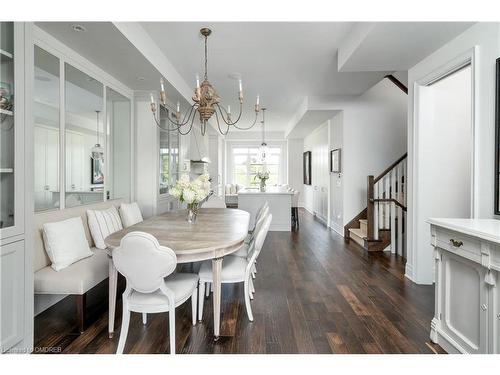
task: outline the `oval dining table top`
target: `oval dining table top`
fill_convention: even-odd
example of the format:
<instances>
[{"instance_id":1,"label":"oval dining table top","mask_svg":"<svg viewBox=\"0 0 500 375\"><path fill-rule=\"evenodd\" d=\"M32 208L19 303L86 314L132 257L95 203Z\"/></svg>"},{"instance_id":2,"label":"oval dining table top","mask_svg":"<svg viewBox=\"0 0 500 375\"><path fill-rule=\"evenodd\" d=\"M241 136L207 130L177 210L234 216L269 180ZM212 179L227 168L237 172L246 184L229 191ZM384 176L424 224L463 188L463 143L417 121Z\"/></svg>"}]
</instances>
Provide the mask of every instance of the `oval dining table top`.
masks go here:
<instances>
[{"instance_id":1,"label":"oval dining table top","mask_svg":"<svg viewBox=\"0 0 500 375\"><path fill-rule=\"evenodd\" d=\"M105 239L106 245L112 248L119 246L122 238L128 233L134 231L141 231L153 235L161 245L171 248L176 254L178 263L183 263L218 258L236 251L241 247L248 233L250 214L244 210L221 208L200 208L195 223L187 223L187 210L174 210L148 219L112 234Z\"/></svg>"}]
</instances>

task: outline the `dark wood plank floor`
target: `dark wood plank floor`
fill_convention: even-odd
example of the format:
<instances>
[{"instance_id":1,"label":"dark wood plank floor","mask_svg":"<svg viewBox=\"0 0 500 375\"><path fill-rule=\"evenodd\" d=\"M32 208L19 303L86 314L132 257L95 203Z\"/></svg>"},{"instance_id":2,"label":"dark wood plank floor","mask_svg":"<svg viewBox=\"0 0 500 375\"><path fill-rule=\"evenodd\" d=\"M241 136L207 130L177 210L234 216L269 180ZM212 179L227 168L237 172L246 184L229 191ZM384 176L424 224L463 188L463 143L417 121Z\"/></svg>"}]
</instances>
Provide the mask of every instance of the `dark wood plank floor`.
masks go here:
<instances>
[{"instance_id":1,"label":"dark wood plank floor","mask_svg":"<svg viewBox=\"0 0 500 375\"><path fill-rule=\"evenodd\" d=\"M430 321L433 315L434 287L417 285L404 278L404 265L402 259L385 253L367 253L355 244L345 244L343 238L326 228L305 211L300 210L300 230L296 232L270 232L259 259L255 298L252 303L254 322L248 322L243 299L243 285L223 285L221 339L213 343L212 307L211 298L205 301L204 320L195 326L191 326L191 308L189 302L176 309L176 327L177 353L425 353L442 352L441 347L429 343ZM35 318L35 346L41 348L51 347L63 353L115 353L121 321L121 298L117 304L116 330L114 339L107 338L107 280L92 290L87 297L88 310L86 331L81 335L76 332L74 297L68 297ZM140 315L132 313L125 353L168 353L168 314L150 314L147 325L143 326ZM124 280L120 281L120 289L124 289Z\"/></svg>"}]
</instances>

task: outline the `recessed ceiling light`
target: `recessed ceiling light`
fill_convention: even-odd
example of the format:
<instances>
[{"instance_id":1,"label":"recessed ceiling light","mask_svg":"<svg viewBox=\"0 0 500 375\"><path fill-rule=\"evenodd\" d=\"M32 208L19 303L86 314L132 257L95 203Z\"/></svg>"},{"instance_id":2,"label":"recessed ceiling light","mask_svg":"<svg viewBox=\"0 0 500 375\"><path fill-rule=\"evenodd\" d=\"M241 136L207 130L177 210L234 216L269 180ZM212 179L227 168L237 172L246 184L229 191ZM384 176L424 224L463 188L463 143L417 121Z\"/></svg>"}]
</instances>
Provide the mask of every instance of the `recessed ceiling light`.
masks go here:
<instances>
[{"instance_id":1,"label":"recessed ceiling light","mask_svg":"<svg viewBox=\"0 0 500 375\"><path fill-rule=\"evenodd\" d=\"M72 27L71 28L76 32L84 32L88 30L83 26L79 24L74 24L70 26Z\"/></svg>"},{"instance_id":2,"label":"recessed ceiling light","mask_svg":"<svg viewBox=\"0 0 500 375\"><path fill-rule=\"evenodd\" d=\"M144 81L147 79L144 77L140 76L136 78L138 79L136 80L140 81Z\"/></svg>"}]
</instances>

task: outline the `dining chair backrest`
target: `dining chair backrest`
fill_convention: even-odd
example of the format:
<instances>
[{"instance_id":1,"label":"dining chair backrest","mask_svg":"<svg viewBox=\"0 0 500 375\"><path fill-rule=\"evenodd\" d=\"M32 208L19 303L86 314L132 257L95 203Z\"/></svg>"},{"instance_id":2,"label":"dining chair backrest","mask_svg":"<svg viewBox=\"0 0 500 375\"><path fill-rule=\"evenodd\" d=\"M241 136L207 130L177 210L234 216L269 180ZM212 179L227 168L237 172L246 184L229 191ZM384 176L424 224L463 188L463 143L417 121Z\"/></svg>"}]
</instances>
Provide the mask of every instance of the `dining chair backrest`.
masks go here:
<instances>
[{"instance_id":1,"label":"dining chair backrest","mask_svg":"<svg viewBox=\"0 0 500 375\"><path fill-rule=\"evenodd\" d=\"M255 222L255 226L254 224L255 229L254 232L257 228L257 227L269 213L269 208L267 205L260 213L259 217L256 217Z\"/></svg>"},{"instance_id":2,"label":"dining chair backrest","mask_svg":"<svg viewBox=\"0 0 500 375\"><path fill-rule=\"evenodd\" d=\"M262 249L263 245L268 233L272 219L272 214L268 214L260 226L256 229L256 233L250 245L248 257L249 264L253 263L259 255Z\"/></svg>"},{"instance_id":3,"label":"dining chair backrest","mask_svg":"<svg viewBox=\"0 0 500 375\"><path fill-rule=\"evenodd\" d=\"M169 275L175 270L177 262L176 256L173 250L169 248L161 246L155 237L147 233L136 231L128 233L122 240L119 247L113 250L113 261L116 268L127 280L127 286L141 293L150 293L155 291L163 286L165 277Z\"/></svg>"},{"instance_id":4,"label":"dining chair backrest","mask_svg":"<svg viewBox=\"0 0 500 375\"><path fill-rule=\"evenodd\" d=\"M259 220L258 219L262 214L263 210L267 207L267 208L269 207L268 202L269 201L265 201L258 210L255 217L255 221Z\"/></svg>"}]
</instances>

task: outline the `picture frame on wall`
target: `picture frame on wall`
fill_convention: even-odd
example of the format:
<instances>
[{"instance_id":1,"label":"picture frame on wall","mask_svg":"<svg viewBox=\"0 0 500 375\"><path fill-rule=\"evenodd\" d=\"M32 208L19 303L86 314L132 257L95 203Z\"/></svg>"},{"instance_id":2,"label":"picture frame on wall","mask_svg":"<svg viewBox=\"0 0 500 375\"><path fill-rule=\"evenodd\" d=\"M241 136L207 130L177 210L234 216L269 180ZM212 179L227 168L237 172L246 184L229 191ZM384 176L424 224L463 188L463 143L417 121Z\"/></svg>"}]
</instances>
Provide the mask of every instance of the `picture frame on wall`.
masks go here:
<instances>
[{"instance_id":1,"label":"picture frame on wall","mask_svg":"<svg viewBox=\"0 0 500 375\"><path fill-rule=\"evenodd\" d=\"M95 160L91 158L91 184L94 185L102 185L104 182L104 161L101 159Z\"/></svg>"},{"instance_id":2,"label":"picture frame on wall","mask_svg":"<svg viewBox=\"0 0 500 375\"><path fill-rule=\"evenodd\" d=\"M303 153L303 181L305 185L311 185L312 181L311 170L311 151L307 151Z\"/></svg>"},{"instance_id":3,"label":"picture frame on wall","mask_svg":"<svg viewBox=\"0 0 500 375\"><path fill-rule=\"evenodd\" d=\"M341 149L339 148L340 149L335 149L330 151L330 172L335 173L341 173Z\"/></svg>"}]
</instances>

